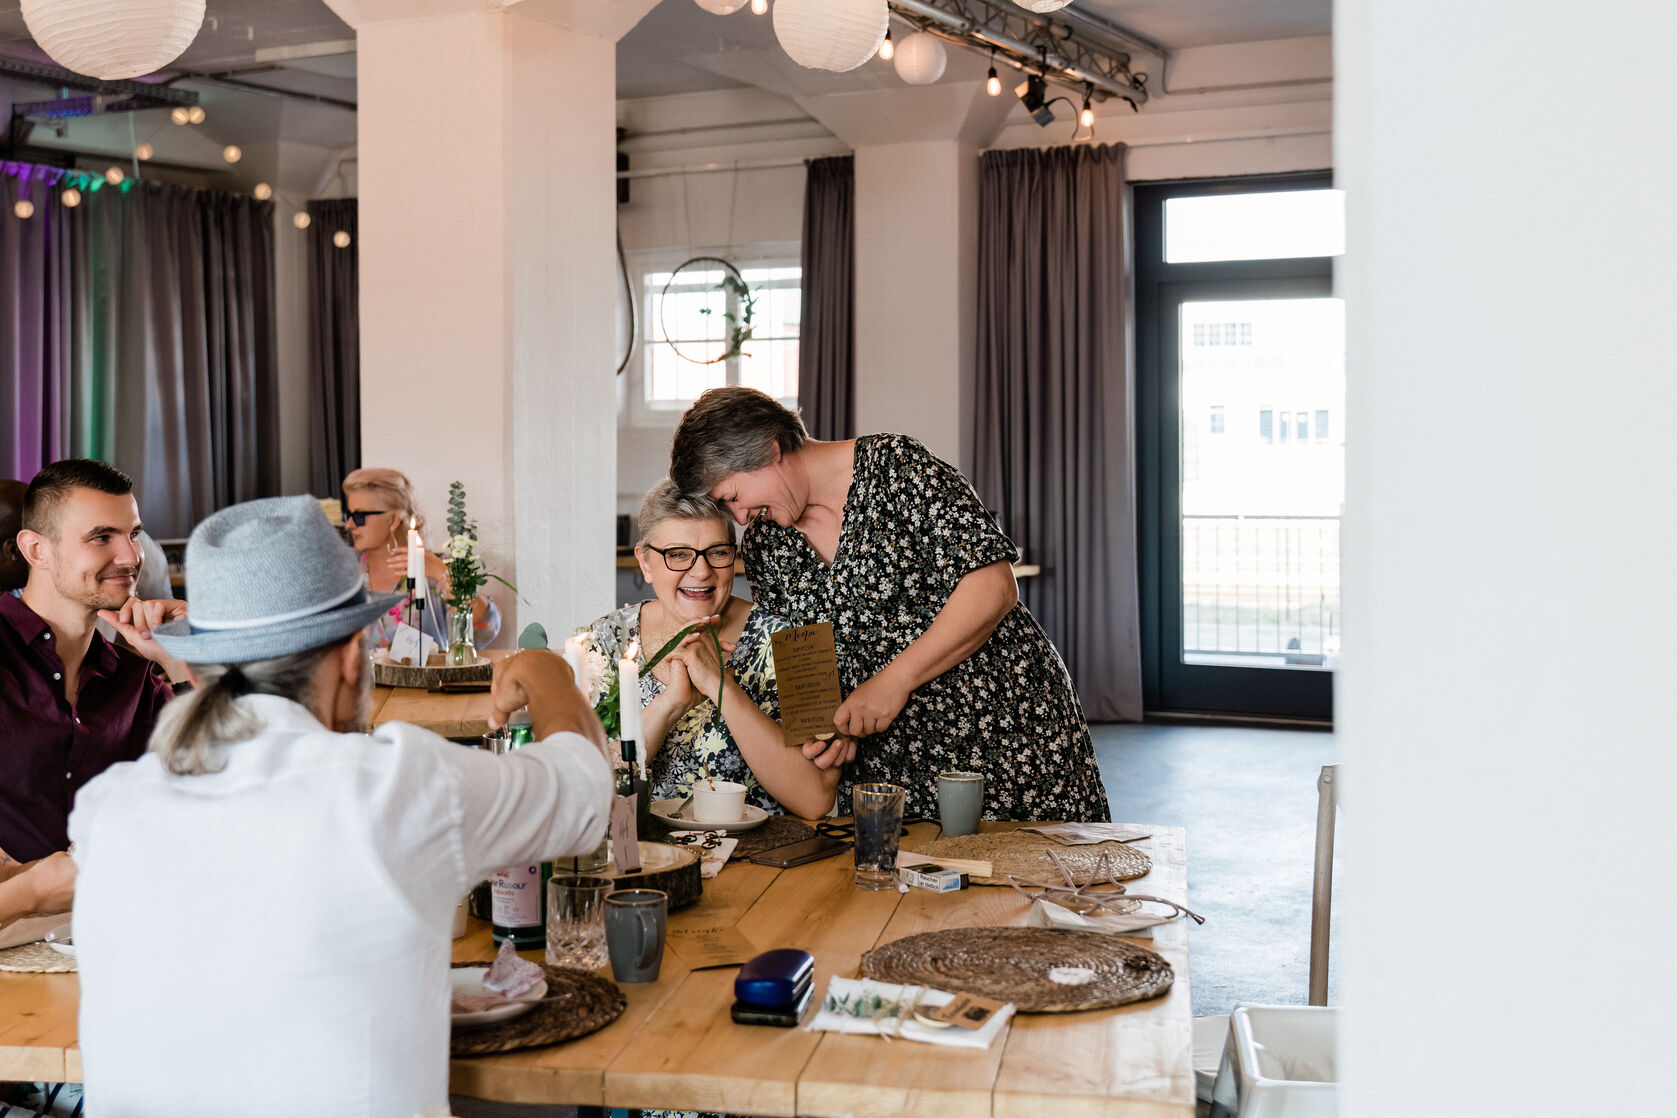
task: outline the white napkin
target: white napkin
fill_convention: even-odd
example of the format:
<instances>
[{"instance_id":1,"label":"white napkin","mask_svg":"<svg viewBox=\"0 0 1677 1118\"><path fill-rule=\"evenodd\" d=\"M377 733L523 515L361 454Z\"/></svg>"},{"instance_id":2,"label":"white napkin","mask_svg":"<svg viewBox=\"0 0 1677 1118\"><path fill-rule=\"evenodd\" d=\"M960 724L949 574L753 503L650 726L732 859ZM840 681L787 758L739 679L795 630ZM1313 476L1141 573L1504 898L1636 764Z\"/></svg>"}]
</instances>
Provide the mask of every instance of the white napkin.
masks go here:
<instances>
[{"instance_id":1,"label":"white napkin","mask_svg":"<svg viewBox=\"0 0 1677 1118\"><path fill-rule=\"evenodd\" d=\"M1089 931L1135 938L1152 938L1152 927L1169 922L1170 918L1149 914L1144 911L1131 914L1100 913L1087 916L1076 913L1061 905L1040 900L1033 901L1025 919L1025 926Z\"/></svg>"},{"instance_id":2,"label":"white napkin","mask_svg":"<svg viewBox=\"0 0 1677 1118\"><path fill-rule=\"evenodd\" d=\"M937 1028L916 1020L910 1012L891 1017L858 1017L825 1008L831 1001L876 996L891 1005L917 1004L922 1010L936 1009L954 999L953 993L920 987L908 987L865 979L849 979L835 976L831 980L820 1010L806 1027L804 1031L828 1031L851 1034L882 1035L953 1047L987 1049L1005 1028L1014 1012L1014 1005L1008 1004L998 1011L980 1029L972 1030L957 1027Z\"/></svg>"},{"instance_id":3,"label":"white napkin","mask_svg":"<svg viewBox=\"0 0 1677 1118\"><path fill-rule=\"evenodd\" d=\"M714 878L726 864L739 843L738 838L724 837L714 849L702 849L701 878L706 879Z\"/></svg>"}]
</instances>

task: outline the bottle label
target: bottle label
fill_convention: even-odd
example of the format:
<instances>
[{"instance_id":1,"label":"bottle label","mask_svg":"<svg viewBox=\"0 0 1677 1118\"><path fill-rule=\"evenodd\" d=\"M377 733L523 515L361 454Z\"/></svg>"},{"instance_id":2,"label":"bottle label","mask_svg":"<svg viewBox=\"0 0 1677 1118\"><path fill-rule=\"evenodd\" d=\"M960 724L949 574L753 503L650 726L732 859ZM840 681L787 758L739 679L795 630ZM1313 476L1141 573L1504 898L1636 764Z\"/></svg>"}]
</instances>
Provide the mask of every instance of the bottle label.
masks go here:
<instances>
[{"instance_id":1,"label":"bottle label","mask_svg":"<svg viewBox=\"0 0 1677 1118\"><path fill-rule=\"evenodd\" d=\"M499 871L491 878L492 909L491 916L493 924L508 928L517 928L543 925L541 876L539 863Z\"/></svg>"}]
</instances>

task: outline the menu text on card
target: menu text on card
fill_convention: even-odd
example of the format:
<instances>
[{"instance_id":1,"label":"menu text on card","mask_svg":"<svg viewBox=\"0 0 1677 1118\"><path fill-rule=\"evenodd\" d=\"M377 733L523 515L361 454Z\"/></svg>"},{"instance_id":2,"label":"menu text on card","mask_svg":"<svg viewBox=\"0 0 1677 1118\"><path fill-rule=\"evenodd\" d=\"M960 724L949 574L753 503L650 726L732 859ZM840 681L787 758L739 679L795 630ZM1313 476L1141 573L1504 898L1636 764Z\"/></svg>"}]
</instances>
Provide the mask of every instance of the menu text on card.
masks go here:
<instances>
[{"instance_id":1,"label":"menu text on card","mask_svg":"<svg viewBox=\"0 0 1677 1118\"><path fill-rule=\"evenodd\" d=\"M836 735L834 717L842 701L832 624L823 622L772 633L772 643L780 705L783 739L786 745L800 745L815 740L828 740Z\"/></svg>"}]
</instances>

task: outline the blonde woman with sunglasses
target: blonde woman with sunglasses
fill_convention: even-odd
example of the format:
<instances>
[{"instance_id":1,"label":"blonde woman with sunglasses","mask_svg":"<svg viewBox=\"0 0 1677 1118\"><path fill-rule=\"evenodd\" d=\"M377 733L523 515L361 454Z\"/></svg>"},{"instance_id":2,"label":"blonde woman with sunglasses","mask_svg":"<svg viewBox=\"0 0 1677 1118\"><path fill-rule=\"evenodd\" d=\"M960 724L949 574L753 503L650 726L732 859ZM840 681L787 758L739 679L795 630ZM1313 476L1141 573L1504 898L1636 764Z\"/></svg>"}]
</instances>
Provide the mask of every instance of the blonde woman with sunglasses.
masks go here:
<instances>
[{"instance_id":1,"label":"blonde woman with sunglasses","mask_svg":"<svg viewBox=\"0 0 1677 1118\"><path fill-rule=\"evenodd\" d=\"M343 481L345 520L353 548L358 552L367 587L372 593L387 593L402 589L407 573L407 534L410 518L425 536L425 517L418 511L410 481L397 469L370 467L354 470ZM442 560L428 550L425 557L428 607L421 618L424 633L444 648L447 644L444 606L450 607L446 569ZM498 634L502 619L494 602L479 594L472 603L475 645L483 648ZM405 613L400 605L384 616L368 631L371 648L387 650ZM428 546L442 541L427 539Z\"/></svg>"}]
</instances>

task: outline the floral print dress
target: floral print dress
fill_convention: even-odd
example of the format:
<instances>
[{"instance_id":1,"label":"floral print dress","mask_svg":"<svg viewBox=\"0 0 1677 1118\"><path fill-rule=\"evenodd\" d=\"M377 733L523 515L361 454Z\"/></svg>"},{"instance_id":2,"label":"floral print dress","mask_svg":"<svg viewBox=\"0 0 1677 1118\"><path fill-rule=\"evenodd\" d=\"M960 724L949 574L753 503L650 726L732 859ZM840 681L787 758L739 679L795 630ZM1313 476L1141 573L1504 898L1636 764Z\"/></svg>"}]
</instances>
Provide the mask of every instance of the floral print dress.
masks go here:
<instances>
[{"instance_id":1,"label":"floral print dress","mask_svg":"<svg viewBox=\"0 0 1677 1118\"><path fill-rule=\"evenodd\" d=\"M1018 555L962 475L908 436L881 433L855 440L853 479L843 512L839 542L830 568L797 530L757 520L744 533L741 549L756 605L799 624L833 622L842 686L847 694L884 668L932 624L962 577L974 570ZM917 688L887 731L864 738L839 790L839 804L847 804L855 782L886 781L906 788L906 812L937 816L936 776L940 771L971 770L985 774L985 819L1108 821L1109 808L1085 719L1063 660L1027 608L1020 602L1007 613L984 645L955 667Z\"/></svg>"},{"instance_id":2,"label":"floral print dress","mask_svg":"<svg viewBox=\"0 0 1677 1118\"><path fill-rule=\"evenodd\" d=\"M686 798L703 764L713 777L745 784L747 802L776 815L786 811L758 782L748 766L712 697L695 705L673 725L648 768L652 799ZM780 720L771 637L773 632L792 627L788 621L759 609L752 610L727 664L743 692L773 720ZM599 618L589 626L590 644L612 664L620 660L622 647L640 635L640 603L628 604ZM642 706L650 702L665 690L665 684L649 671L640 676ZM642 644L640 662L656 650Z\"/></svg>"}]
</instances>

